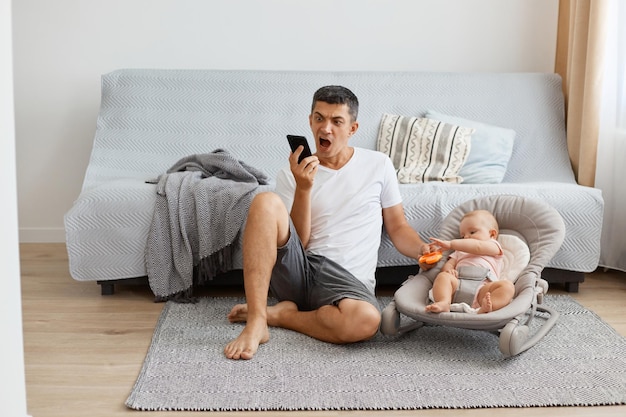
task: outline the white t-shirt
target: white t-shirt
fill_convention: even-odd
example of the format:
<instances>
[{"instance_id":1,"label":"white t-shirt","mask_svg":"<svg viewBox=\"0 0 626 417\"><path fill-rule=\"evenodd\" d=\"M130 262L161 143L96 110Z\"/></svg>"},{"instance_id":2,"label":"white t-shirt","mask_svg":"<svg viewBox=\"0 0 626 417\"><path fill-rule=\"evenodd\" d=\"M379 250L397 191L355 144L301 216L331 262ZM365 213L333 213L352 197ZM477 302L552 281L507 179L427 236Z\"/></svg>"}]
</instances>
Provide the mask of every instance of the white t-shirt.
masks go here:
<instances>
[{"instance_id":1,"label":"white t-shirt","mask_svg":"<svg viewBox=\"0 0 626 417\"><path fill-rule=\"evenodd\" d=\"M311 193L312 214L311 235L307 252L324 256L340 264L360 280L373 292L375 288L375 273L382 230L382 209L394 206L402 202L395 171L390 159L383 153L361 148L354 148L354 155L340 170L333 170L319 165ZM288 166L278 173L276 183L276 191L281 197L289 211L291 211L296 183Z\"/></svg>"}]
</instances>

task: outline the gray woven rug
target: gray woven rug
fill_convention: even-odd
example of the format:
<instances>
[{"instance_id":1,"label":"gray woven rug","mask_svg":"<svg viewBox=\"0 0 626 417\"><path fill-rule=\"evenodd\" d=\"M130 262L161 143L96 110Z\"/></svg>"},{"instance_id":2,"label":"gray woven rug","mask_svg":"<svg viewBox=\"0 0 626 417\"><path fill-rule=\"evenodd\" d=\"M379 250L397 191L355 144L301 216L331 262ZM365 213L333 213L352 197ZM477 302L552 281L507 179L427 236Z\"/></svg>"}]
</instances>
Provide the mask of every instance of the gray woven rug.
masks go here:
<instances>
[{"instance_id":1,"label":"gray woven rug","mask_svg":"<svg viewBox=\"0 0 626 417\"><path fill-rule=\"evenodd\" d=\"M505 359L499 351L497 335L488 332L429 326L398 337L377 335L372 341L342 346L323 343L297 333L281 329L272 329L270 342L261 346L255 358L250 361L235 361L224 358L223 346L241 332L242 324L229 324L225 316L234 304L243 301L237 298L204 298L197 304L166 303L156 327L151 345L138 378L125 404L130 408L140 410L199 410L208 411L291 410L364 410L603 405L626 404L626 340L595 314L587 310L570 296L547 296L546 303L562 313L556 326L533 348L515 357ZM380 305L385 305L392 299L383 296Z\"/></svg>"}]
</instances>

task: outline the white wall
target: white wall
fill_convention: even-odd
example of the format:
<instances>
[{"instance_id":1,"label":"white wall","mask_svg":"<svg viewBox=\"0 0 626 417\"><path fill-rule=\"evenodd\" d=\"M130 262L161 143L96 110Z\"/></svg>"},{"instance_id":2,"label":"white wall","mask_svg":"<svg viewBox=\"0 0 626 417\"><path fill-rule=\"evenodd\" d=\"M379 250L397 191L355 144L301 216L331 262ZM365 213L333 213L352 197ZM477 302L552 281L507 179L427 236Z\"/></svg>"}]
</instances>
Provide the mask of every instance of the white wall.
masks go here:
<instances>
[{"instance_id":1,"label":"white wall","mask_svg":"<svg viewBox=\"0 0 626 417\"><path fill-rule=\"evenodd\" d=\"M26 416L26 397L24 365L21 300L17 215L17 203L15 145L12 64L11 0L0 0L0 173L2 177L3 191L2 214L0 218L0 264L2 268L2 288L0 292L0 332L2 336L2 354L0 358L0 416Z\"/></svg>"},{"instance_id":2,"label":"white wall","mask_svg":"<svg viewBox=\"0 0 626 417\"><path fill-rule=\"evenodd\" d=\"M129 67L243 69L368 70L468 71L495 72L552 72L554 67L558 0L319 0L311 2L284 0L22 0L14 2L13 8L18 197L21 241L64 241L63 216L79 193L89 156L99 104L100 75L118 68Z\"/></svg>"}]
</instances>

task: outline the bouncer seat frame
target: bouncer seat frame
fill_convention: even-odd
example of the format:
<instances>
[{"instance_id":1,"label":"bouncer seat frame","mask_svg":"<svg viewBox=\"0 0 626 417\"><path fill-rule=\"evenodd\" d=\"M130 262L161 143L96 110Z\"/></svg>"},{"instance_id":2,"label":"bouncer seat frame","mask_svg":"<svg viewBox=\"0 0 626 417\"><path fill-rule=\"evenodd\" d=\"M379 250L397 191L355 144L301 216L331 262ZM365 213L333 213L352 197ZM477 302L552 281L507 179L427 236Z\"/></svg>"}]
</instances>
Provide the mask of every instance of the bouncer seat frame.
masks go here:
<instances>
[{"instance_id":1,"label":"bouncer seat frame","mask_svg":"<svg viewBox=\"0 0 626 417\"><path fill-rule=\"evenodd\" d=\"M541 277L541 272L561 246L565 235L565 226L562 218L556 210L542 201L511 195L499 195L477 198L466 202L451 211L443 221L439 237L445 240L458 239L460 221L464 214L473 210L482 209L490 211L498 222L501 237L515 236L525 243L528 262L507 278L513 281L515 286L515 296L509 305L493 312L482 314L474 314L463 312L430 313L425 311L434 279L452 251L447 251L435 267L409 277L395 293L393 299L382 312L381 333L388 335L396 335L417 329L426 324L448 326L475 330L499 332L499 348L504 356L514 356L532 347L549 332L556 323L559 313L550 307L542 305L544 295L548 289L548 282ZM542 325L531 336L529 323L539 315Z\"/></svg>"}]
</instances>

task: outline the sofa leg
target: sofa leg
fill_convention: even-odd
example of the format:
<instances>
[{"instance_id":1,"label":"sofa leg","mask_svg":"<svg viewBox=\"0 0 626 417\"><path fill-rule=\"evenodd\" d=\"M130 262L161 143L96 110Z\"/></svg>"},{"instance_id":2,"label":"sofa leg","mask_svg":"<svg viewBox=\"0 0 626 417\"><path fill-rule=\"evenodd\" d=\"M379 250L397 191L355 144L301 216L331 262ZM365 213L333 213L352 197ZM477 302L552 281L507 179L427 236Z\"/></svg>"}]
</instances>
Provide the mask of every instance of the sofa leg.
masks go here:
<instances>
[{"instance_id":1,"label":"sofa leg","mask_svg":"<svg viewBox=\"0 0 626 417\"><path fill-rule=\"evenodd\" d=\"M147 277L132 277L128 278L109 280L102 280L96 281L101 287L101 296L109 296L115 293L115 284L130 285L147 285L148 281Z\"/></svg>"},{"instance_id":2,"label":"sofa leg","mask_svg":"<svg viewBox=\"0 0 626 417\"><path fill-rule=\"evenodd\" d=\"M113 295L114 293L114 284L110 282L102 281L98 281L98 283L101 287L101 295L104 296Z\"/></svg>"},{"instance_id":3,"label":"sofa leg","mask_svg":"<svg viewBox=\"0 0 626 417\"><path fill-rule=\"evenodd\" d=\"M557 284L562 284L567 292L571 292L574 293L578 292L580 283L584 282L585 274L581 272L564 270L557 269L551 268L545 268L542 273L542 277L547 280L550 285Z\"/></svg>"}]
</instances>

